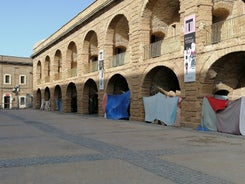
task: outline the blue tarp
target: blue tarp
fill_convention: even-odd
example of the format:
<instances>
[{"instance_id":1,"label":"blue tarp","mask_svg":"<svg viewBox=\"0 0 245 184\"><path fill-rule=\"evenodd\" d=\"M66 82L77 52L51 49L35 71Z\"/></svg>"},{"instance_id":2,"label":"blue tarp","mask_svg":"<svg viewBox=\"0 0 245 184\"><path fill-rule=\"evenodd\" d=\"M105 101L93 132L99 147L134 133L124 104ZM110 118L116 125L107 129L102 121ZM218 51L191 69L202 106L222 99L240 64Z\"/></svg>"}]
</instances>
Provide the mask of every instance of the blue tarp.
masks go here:
<instances>
[{"instance_id":1,"label":"blue tarp","mask_svg":"<svg viewBox=\"0 0 245 184\"><path fill-rule=\"evenodd\" d=\"M106 107L106 117L109 119L113 119L117 120L122 119L128 119L129 117L129 113L128 113L130 102L130 91L127 91L127 92L120 95L108 95L108 99Z\"/></svg>"}]
</instances>

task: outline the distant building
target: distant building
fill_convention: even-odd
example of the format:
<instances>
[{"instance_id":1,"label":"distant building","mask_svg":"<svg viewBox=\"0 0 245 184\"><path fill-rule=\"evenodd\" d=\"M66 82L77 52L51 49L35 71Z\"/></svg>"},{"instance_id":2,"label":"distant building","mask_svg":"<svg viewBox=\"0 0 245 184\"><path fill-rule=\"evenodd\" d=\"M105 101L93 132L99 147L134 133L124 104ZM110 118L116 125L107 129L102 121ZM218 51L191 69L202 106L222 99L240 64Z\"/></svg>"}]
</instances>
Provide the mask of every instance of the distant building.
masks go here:
<instances>
[{"instance_id":1,"label":"distant building","mask_svg":"<svg viewBox=\"0 0 245 184\"><path fill-rule=\"evenodd\" d=\"M32 58L22 57L6 56L0 55L0 107L1 109L24 108L32 107L32 101L33 97L32 92L33 75L32 74L33 67Z\"/></svg>"}]
</instances>

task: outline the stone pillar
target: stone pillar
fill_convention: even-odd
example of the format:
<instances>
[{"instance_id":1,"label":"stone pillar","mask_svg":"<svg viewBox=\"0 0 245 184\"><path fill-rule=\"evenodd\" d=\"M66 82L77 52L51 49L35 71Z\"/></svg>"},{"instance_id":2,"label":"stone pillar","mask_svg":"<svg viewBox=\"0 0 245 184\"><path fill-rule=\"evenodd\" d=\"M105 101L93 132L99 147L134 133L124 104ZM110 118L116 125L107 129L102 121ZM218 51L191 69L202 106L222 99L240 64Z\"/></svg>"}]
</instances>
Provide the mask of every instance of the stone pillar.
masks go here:
<instances>
[{"instance_id":1,"label":"stone pillar","mask_svg":"<svg viewBox=\"0 0 245 184\"><path fill-rule=\"evenodd\" d=\"M181 2L181 18L182 24L185 17L190 15L195 14L196 20L196 54L197 52L196 59L196 82L187 82L183 84L182 92L184 99L182 103L181 113L182 117L181 126L191 127L196 128L200 124L201 116L202 101L202 97L199 95L202 87L200 84L200 74L202 66L204 61L202 61L200 56L205 45L206 34L205 31L205 25L210 25L212 22L212 0L201 0L197 1L193 1L192 3ZM183 41L181 45L184 45Z\"/></svg>"}]
</instances>

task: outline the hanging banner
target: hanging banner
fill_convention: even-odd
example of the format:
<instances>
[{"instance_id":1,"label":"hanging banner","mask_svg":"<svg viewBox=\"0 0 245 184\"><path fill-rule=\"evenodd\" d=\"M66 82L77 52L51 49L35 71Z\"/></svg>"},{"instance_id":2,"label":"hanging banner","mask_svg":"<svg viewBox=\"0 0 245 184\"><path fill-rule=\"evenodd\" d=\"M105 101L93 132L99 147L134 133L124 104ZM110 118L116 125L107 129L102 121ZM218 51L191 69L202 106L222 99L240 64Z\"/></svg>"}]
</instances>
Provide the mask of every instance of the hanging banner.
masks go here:
<instances>
[{"instance_id":1,"label":"hanging banner","mask_svg":"<svg viewBox=\"0 0 245 184\"><path fill-rule=\"evenodd\" d=\"M195 31L196 33L195 24L195 15L193 15L186 17L184 20L184 82L192 82L196 81L196 40Z\"/></svg>"},{"instance_id":2,"label":"hanging banner","mask_svg":"<svg viewBox=\"0 0 245 184\"><path fill-rule=\"evenodd\" d=\"M98 67L99 71L99 88L100 90L104 90L104 53L102 49L100 52L99 50L99 58L98 62L100 63L98 63L99 69Z\"/></svg>"}]
</instances>

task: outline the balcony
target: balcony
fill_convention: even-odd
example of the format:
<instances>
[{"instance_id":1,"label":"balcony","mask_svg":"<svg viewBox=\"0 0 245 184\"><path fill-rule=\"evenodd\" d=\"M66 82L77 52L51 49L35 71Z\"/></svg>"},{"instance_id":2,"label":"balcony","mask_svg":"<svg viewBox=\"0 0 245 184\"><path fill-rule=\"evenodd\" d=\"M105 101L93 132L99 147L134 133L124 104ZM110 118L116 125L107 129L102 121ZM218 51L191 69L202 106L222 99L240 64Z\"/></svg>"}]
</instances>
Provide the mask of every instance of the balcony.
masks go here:
<instances>
[{"instance_id":1,"label":"balcony","mask_svg":"<svg viewBox=\"0 0 245 184\"><path fill-rule=\"evenodd\" d=\"M92 72L98 71L98 61L93 61L85 65L85 73L94 73Z\"/></svg>"},{"instance_id":2,"label":"balcony","mask_svg":"<svg viewBox=\"0 0 245 184\"><path fill-rule=\"evenodd\" d=\"M215 23L210 26L206 26L205 28L206 32L206 45L209 45L218 43L226 40L243 36L245 36L245 15L241 15L241 16L236 17L228 20Z\"/></svg>"},{"instance_id":3,"label":"balcony","mask_svg":"<svg viewBox=\"0 0 245 184\"><path fill-rule=\"evenodd\" d=\"M159 57L162 55L169 54L180 50L181 48L181 42L179 34L178 36L173 37L158 41L144 46L144 60L152 58Z\"/></svg>"},{"instance_id":4,"label":"balcony","mask_svg":"<svg viewBox=\"0 0 245 184\"><path fill-rule=\"evenodd\" d=\"M73 69L69 69L67 72L68 79L69 78L78 76L77 75L77 68L71 68Z\"/></svg>"},{"instance_id":5,"label":"balcony","mask_svg":"<svg viewBox=\"0 0 245 184\"><path fill-rule=\"evenodd\" d=\"M108 58L109 68L111 68L121 66L129 62L129 54L128 52L124 52L124 53L117 54L113 56Z\"/></svg>"}]
</instances>

